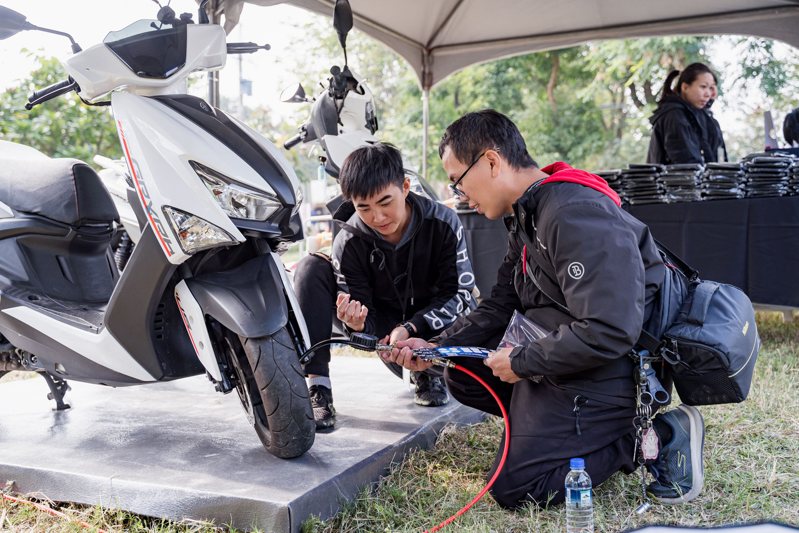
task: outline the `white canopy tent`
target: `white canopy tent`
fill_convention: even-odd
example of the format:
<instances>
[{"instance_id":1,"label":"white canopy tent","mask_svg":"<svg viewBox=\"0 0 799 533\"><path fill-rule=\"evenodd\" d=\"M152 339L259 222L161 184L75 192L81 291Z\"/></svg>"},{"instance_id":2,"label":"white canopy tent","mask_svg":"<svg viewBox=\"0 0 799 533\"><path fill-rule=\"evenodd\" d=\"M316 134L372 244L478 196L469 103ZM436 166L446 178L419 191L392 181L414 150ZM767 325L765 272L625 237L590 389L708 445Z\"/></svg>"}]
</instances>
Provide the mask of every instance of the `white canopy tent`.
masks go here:
<instances>
[{"instance_id":1,"label":"white canopy tent","mask_svg":"<svg viewBox=\"0 0 799 533\"><path fill-rule=\"evenodd\" d=\"M350 0L354 18L354 27L383 43L406 59L416 73L423 92L424 142L426 154L429 89L449 75L469 65L518 54L567 47L594 40L671 35L736 34L772 38L799 47L799 0L434 0ZM264 6L285 3L330 16L336 0L208 0L207 9L215 21L223 23L228 32L238 23L245 2Z\"/></svg>"}]
</instances>

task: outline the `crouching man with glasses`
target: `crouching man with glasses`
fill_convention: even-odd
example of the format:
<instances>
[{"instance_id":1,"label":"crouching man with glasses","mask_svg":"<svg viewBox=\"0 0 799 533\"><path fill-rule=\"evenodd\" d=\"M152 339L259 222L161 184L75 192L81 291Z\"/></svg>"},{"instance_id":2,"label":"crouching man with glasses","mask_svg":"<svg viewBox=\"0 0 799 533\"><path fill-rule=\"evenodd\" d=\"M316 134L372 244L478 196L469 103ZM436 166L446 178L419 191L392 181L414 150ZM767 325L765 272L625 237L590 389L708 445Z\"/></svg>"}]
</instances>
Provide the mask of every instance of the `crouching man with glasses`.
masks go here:
<instances>
[{"instance_id":1,"label":"crouching man with glasses","mask_svg":"<svg viewBox=\"0 0 799 533\"><path fill-rule=\"evenodd\" d=\"M570 458L581 456L596 486L618 471L631 473L638 467L636 434L633 423L636 412L636 393L631 352L653 311L667 269L647 227L621 208L619 196L600 177L559 162L540 169L530 155L517 127L509 118L491 109L467 114L447 127L438 151L454 192L489 220L504 217L509 231L509 247L490 295L470 315L460 318L430 343L416 338L401 342L382 358L418 372L431 365L413 356L412 349L436 345L497 347L514 311L518 310L551 333L522 347L497 349L485 361L463 358L454 361L478 374L496 391L509 414L510 440L508 459L491 492L497 503L514 509L530 501L542 505L562 502ZM648 443L646 465L655 479L647 489L663 503L681 503L695 498L702 490L704 425L698 409L683 405L657 416ZM447 369L444 376L450 393L460 402L498 416L501 412L489 392L463 372Z\"/></svg>"}]
</instances>

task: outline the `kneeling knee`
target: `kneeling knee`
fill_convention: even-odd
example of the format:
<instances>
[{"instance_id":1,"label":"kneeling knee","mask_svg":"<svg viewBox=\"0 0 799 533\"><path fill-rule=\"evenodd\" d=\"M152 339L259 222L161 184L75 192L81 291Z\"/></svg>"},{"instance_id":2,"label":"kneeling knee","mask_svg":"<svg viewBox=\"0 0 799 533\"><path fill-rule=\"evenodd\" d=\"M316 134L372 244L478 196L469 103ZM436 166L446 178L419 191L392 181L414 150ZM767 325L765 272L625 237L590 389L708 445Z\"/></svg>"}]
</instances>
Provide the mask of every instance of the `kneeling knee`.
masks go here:
<instances>
[{"instance_id":1,"label":"kneeling knee","mask_svg":"<svg viewBox=\"0 0 799 533\"><path fill-rule=\"evenodd\" d=\"M328 270L332 270L332 266L329 260L314 254L310 254L302 259L298 262L295 271L295 277L299 276L300 277L311 275L327 274Z\"/></svg>"},{"instance_id":2,"label":"kneeling knee","mask_svg":"<svg viewBox=\"0 0 799 533\"><path fill-rule=\"evenodd\" d=\"M517 510L531 503L535 504L543 508L552 505L560 503L564 500L563 490L553 490L549 487L541 486L537 484L521 486L517 484L510 484L500 476L490 490L493 499L503 508L509 510Z\"/></svg>"},{"instance_id":3,"label":"kneeling knee","mask_svg":"<svg viewBox=\"0 0 799 533\"><path fill-rule=\"evenodd\" d=\"M489 492L498 505L504 509L513 511L517 510L527 504L529 501L521 500L516 496L516 493L508 493L496 491L492 488Z\"/></svg>"}]
</instances>

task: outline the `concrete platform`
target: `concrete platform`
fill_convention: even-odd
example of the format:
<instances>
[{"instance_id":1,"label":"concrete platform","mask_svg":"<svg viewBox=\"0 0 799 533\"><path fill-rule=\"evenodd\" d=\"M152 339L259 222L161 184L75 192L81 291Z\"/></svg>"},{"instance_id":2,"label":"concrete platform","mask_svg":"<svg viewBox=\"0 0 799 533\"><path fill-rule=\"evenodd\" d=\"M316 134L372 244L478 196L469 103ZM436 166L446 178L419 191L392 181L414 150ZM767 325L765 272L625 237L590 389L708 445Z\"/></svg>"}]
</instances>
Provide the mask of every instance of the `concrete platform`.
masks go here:
<instances>
[{"instance_id":1,"label":"concrete platform","mask_svg":"<svg viewBox=\"0 0 799 533\"><path fill-rule=\"evenodd\" d=\"M475 423L482 418L481 414L452 400L446 407L428 408L414 406L412 393L375 358L335 357L331 368L338 419L335 431L317 435L314 446L302 457L289 461L277 459L264 450L247 420L235 394L220 395L203 376L170 383L116 389L73 382L66 399L73 409L54 413L54 403L46 399L47 385L41 378L0 383L0 484L13 479L20 493L40 492L53 500L91 504L176 520L186 518L208 520L242 529L257 527L270 532L295 532L311 514L329 518L361 489L379 478L391 463L399 461L410 449L431 447L439 430L447 423Z\"/></svg>"}]
</instances>

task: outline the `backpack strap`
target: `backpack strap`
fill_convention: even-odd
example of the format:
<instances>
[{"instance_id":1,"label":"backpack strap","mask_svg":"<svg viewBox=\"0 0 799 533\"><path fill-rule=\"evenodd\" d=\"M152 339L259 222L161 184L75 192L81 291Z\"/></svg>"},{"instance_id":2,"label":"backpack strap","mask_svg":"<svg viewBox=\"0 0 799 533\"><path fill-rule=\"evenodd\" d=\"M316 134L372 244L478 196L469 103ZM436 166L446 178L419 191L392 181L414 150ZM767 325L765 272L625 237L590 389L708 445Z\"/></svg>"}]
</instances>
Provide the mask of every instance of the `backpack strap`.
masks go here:
<instances>
[{"instance_id":1,"label":"backpack strap","mask_svg":"<svg viewBox=\"0 0 799 533\"><path fill-rule=\"evenodd\" d=\"M672 263L690 280L695 280L699 278L699 272L695 269L691 267L681 259L678 255L674 253L667 247L664 244L653 237L653 239L658 249L665 254L668 260Z\"/></svg>"},{"instance_id":2,"label":"backpack strap","mask_svg":"<svg viewBox=\"0 0 799 533\"><path fill-rule=\"evenodd\" d=\"M658 355L662 347L662 342L644 329L642 329L638 341L637 339L636 345L646 350L653 355Z\"/></svg>"},{"instance_id":3,"label":"backpack strap","mask_svg":"<svg viewBox=\"0 0 799 533\"><path fill-rule=\"evenodd\" d=\"M690 310L686 319L687 322L700 326L704 324L708 308L713 295L719 288L719 284L715 282L705 281L696 285L693 294Z\"/></svg>"},{"instance_id":4,"label":"backpack strap","mask_svg":"<svg viewBox=\"0 0 799 533\"><path fill-rule=\"evenodd\" d=\"M699 280L699 272L691 267L661 242L653 238L658 249L664 255L664 261L674 266L690 282ZM672 362L666 353L670 351L665 348L663 341L644 329L642 329L638 340L635 345L644 349L656 356L663 356L667 361ZM692 302L691 312L696 314L696 320L703 320L707 310L712 293L715 289L713 291L699 299ZM659 290L662 291L667 289L664 284ZM668 295L661 294L661 298ZM698 286L705 285L701 282ZM671 266L667 264L667 269Z\"/></svg>"},{"instance_id":5,"label":"backpack strap","mask_svg":"<svg viewBox=\"0 0 799 533\"><path fill-rule=\"evenodd\" d=\"M564 312L569 315L572 315L565 304L554 298L545 291L543 289L534 275L527 261L527 256L526 252L527 248L532 248L535 246L523 227L520 229L517 225L516 229L516 233L521 239L524 244L524 247L522 251L521 258L524 273L527 275L539 291L547 298L557 305Z\"/></svg>"}]
</instances>

